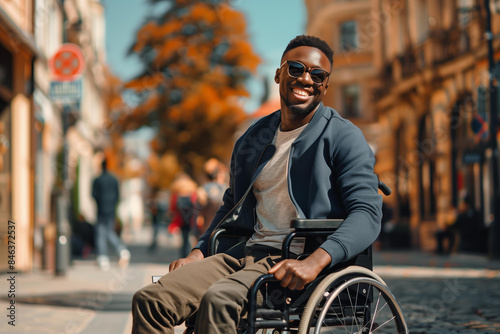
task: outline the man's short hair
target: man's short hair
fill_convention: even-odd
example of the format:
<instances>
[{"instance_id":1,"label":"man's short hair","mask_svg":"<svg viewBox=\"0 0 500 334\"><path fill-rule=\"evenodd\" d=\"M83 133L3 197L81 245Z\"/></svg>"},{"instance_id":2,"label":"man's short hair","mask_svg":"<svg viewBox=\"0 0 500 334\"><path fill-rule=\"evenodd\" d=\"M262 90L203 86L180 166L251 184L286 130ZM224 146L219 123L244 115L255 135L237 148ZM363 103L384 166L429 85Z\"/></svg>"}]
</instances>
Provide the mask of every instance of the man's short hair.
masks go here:
<instances>
[{"instance_id":1,"label":"man's short hair","mask_svg":"<svg viewBox=\"0 0 500 334\"><path fill-rule=\"evenodd\" d=\"M283 53L282 58L289 51L295 48L302 46L307 46L316 48L323 52L330 62L331 66L333 63L333 51L325 41L317 37L308 35L299 35L290 41Z\"/></svg>"}]
</instances>

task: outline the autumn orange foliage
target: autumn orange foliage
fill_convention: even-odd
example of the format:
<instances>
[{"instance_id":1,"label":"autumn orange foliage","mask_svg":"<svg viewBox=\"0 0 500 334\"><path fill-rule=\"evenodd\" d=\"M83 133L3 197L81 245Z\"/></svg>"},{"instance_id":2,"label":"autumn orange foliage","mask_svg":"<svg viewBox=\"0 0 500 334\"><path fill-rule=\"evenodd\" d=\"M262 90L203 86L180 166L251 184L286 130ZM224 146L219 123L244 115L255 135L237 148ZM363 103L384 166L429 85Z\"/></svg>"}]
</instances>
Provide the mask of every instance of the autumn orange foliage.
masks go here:
<instances>
[{"instance_id":1,"label":"autumn orange foliage","mask_svg":"<svg viewBox=\"0 0 500 334\"><path fill-rule=\"evenodd\" d=\"M226 162L233 147L232 137L239 124L247 118L239 99L249 95L245 87L245 80L256 71L260 59L253 51L247 35L244 15L230 6L228 1L203 0L169 0L170 6L166 12L147 22L139 29L134 43L131 48L131 53L138 55L144 66L143 74L126 83L125 88L136 92L142 99L140 104L129 114L121 120L121 125L128 130L148 125L157 130L157 138L152 142L152 147L158 156L175 156L177 165L192 171L201 170L201 166L206 159L214 156Z\"/></svg>"}]
</instances>

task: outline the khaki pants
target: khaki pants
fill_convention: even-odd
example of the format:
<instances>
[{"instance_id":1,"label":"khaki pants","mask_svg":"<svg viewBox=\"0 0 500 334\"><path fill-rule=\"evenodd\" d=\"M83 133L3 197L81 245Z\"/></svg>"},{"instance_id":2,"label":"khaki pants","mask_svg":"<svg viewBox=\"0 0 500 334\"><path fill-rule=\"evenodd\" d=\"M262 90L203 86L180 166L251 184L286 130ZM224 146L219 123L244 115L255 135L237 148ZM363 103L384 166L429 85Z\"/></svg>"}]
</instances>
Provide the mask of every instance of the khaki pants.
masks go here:
<instances>
[{"instance_id":1,"label":"khaki pants","mask_svg":"<svg viewBox=\"0 0 500 334\"><path fill-rule=\"evenodd\" d=\"M200 334L225 333L223 334L235 333L239 322L240 316L246 312L247 296L248 291L253 282L260 276L267 273L270 268L280 259L280 255L260 254L249 251L249 255L241 259L237 259L225 254L218 254L199 261L190 263L164 276L156 283L147 286L135 293L132 306L133 320L132 334L174 333L174 327L181 324L198 310L195 331Z\"/></svg>"}]
</instances>

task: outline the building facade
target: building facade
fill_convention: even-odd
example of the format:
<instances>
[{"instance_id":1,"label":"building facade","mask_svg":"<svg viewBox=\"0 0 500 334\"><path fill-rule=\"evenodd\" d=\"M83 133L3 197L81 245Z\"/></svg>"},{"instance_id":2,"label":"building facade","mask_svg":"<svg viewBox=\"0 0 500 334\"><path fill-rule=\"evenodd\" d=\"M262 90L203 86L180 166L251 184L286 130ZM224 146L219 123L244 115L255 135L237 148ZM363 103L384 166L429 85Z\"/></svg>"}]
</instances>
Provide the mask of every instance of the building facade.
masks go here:
<instances>
[{"instance_id":1,"label":"building facade","mask_svg":"<svg viewBox=\"0 0 500 334\"><path fill-rule=\"evenodd\" d=\"M99 171L103 145L106 141L105 122L107 111L106 100L107 88L105 74L105 31L104 10L100 1L90 0L49 0L15 1L0 0L0 220L0 272L9 269L8 256L8 220L14 221L16 229L16 270L25 271L41 268L55 270L58 264L57 243L64 243L68 252L71 241L71 223L75 218L93 222L95 218L95 205L91 195L92 180ZM49 65L50 58L66 43L74 44L82 50L85 58L85 68L79 79L81 83L81 97L69 103L51 96L51 85L56 79ZM57 207L58 199L65 196L66 208ZM65 219L67 230L61 235L60 219Z\"/></svg>"},{"instance_id":2,"label":"building facade","mask_svg":"<svg viewBox=\"0 0 500 334\"><path fill-rule=\"evenodd\" d=\"M435 249L435 232L447 225L451 213L466 199L478 213L469 241L467 237L460 243L469 251L487 251L487 231L491 223L492 173L490 166L492 154L488 146L489 91L488 86L488 51L486 38L486 12L483 1L467 0L430 1L426 0L377 0L341 1L311 0L306 2L309 16L308 33L316 34L331 42L335 52L334 77L336 87L331 97L333 104L356 123L372 122L365 134L374 149L377 159L376 172L393 190L393 195L386 198L386 204L394 210L394 221L400 230L407 230L409 238L407 243L413 247L428 250ZM493 36L500 34L500 14L496 1L491 1L492 27ZM494 58L500 60L500 40L493 40ZM352 112L353 106L359 105L361 113ZM337 75L338 71L351 74ZM365 122L359 122L358 117L364 118ZM350 88L357 82L358 88Z\"/></svg>"},{"instance_id":3,"label":"building facade","mask_svg":"<svg viewBox=\"0 0 500 334\"><path fill-rule=\"evenodd\" d=\"M0 7L0 221L0 271L9 268L8 255L15 255L15 259L10 259L16 270L29 270L31 266L31 259L33 240L31 231L33 227L34 187L33 133L34 129L33 94L34 85L33 78L34 59L38 56L34 40L34 1L12 1L0 0Z\"/></svg>"}]
</instances>

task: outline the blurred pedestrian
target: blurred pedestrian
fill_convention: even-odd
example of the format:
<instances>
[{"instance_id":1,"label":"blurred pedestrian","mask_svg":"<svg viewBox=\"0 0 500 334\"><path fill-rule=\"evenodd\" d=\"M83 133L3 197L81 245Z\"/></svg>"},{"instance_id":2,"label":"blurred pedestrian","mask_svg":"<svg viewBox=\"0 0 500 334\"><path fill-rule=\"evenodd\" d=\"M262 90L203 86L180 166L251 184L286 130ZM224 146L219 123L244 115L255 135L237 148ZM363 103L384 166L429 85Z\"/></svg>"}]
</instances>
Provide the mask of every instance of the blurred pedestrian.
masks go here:
<instances>
[{"instance_id":1,"label":"blurred pedestrian","mask_svg":"<svg viewBox=\"0 0 500 334\"><path fill-rule=\"evenodd\" d=\"M156 251L157 247L157 242L158 234L161 228L165 225L167 218L166 214L168 207L168 200L159 194L162 194L156 189L151 200L150 209L152 225L153 229L152 234L152 239L151 243L149 247L149 251L152 252Z\"/></svg>"},{"instance_id":2,"label":"blurred pedestrian","mask_svg":"<svg viewBox=\"0 0 500 334\"><path fill-rule=\"evenodd\" d=\"M199 226L199 235L203 234L210 224L215 216L215 215L223 203L223 196L224 192L228 186L227 177L227 167L221 162L215 158L211 158L205 163L204 167L205 175L208 181L200 187L199 191L205 199L200 201L202 205L200 210L201 222L201 226Z\"/></svg>"},{"instance_id":3,"label":"blurred pedestrian","mask_svg":"<svg viewBox=\"0 0 500 334\"><path fill-rule=\"evenodd\" d=\"M115 176L107 171L107 163L105 159L102 162L102 174L93 181L92 191L92 195L96 202L97 206L96 242L97 250L97 263L102 270L109 270L110 262L108 252L108 241L116 251L120 255L119 266L127 266L130 259L130 253L115 231L116 219L116 208L119 201L119 183Z\"/></svg>"},{"instance_id":4,"label":"blurred pedestrian","mask_svg":"<svg viewBox=\"0 0 500 334\"><path fill-rule=\"evenodd\" d=\"M478 242L478 236L480 232L479 223L478 225L479 219L476 212L471 205L471 201L469 196L464 196L456 210L453 206L451 213L446 221L446 225L436 233L437 245L437 253L451 254L457 251L459 244L462 251L467 251L475 248L470 246L471 243Z\"/></svg>"},{"instance_id":5,"label":"blurred pedestrian","mask_svg":"<svg viewBox=\"0 0 500 334\"><path fill-rule=\"evenodd\" d=\"M438 229L435 234L436 240L436 254L451 254L455 247L455 242L457 237L456 228L459 226L455 226L458 216L456 207L452 206L445 218L443 226L438 227Z\"/></svg>"},{"instance_id":6,"label":"blurred pedestrian","mask_svg":"<svg viewBox=\"0 0 500 334\"><path fill-rule=\"evenodd\" d=\"M95 247L95 228L93 225L86 221L85 217L80 213L76 218L72 220L72 254L75 256L80 256L83 258L87 258Z\"/></svg>"},{"instance_id":7,"label":"blurred pedestrian","mask_svg":"<svg viewBox=\"0 0 500 334\"><path fill-rule=\"evenodd\" d=\"M168 229L172 232L177 228L180 229L182 240L182 244L180 250L181 257L185 257L190 253L192 246L190 239L191 234L196 227L196 222L199 212L198 194L197 194L198 186L194 180L185 173L181 173L176 178L172 184L171 189L171 195L169 209L172 217L172 221Z\"/></svg>"},{"instance_id":8,"label":"blurred pedestrian","mask_svg":"<svg viewBox=\"0 0 500 334\"><path fill-rule=\"evenodd\" d=\"M472 198L468 195L465 195L459 205L457 218L452 227L451 226L457 240L455 248L460 250L462 252L487 252L488 236L487 230L484 225L482 217L479 212L474 209Z\"/></svg>"}]
</instances>

